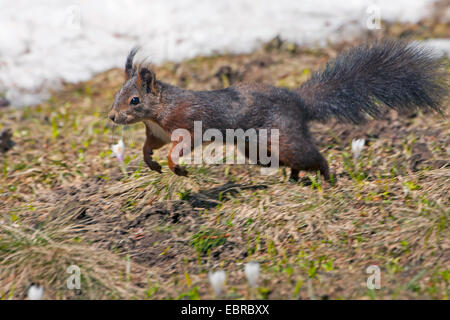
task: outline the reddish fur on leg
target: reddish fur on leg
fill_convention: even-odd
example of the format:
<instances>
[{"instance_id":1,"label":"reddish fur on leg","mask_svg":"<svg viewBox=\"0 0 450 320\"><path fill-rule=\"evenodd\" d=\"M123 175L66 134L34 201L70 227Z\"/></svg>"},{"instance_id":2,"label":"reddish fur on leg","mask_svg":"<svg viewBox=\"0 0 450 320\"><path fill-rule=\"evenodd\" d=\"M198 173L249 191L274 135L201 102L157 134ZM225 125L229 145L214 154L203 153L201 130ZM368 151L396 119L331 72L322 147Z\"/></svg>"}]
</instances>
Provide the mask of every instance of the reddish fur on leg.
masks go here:
<instances>
[{"instance_id":1,"label":"reddish fur on leg","mask_svg":"<svg viewBox=\"0 0 450 320\"><path fill-rule=\"evenodd\" d=\"M185 167L179 165L174 162L172 158L172 154L173 150L180 142L179 141L177 142L173 142L169 152L168 155L168 165L171 171L180 176L187 176L188 174L188 172ZM183 156L183 151L181 150L179 154L179 157Z\"/></svg>"}]
</instances>

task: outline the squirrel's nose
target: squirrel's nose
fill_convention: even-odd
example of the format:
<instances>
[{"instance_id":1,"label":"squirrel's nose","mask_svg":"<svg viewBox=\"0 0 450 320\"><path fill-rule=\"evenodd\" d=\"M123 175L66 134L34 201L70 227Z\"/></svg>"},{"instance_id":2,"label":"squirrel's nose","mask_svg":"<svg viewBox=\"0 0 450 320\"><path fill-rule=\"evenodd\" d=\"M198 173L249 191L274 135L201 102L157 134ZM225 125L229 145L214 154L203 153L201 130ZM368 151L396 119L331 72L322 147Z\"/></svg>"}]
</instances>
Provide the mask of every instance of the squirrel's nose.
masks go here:
<instances>
[{"instance_id":1,"label":"squirrel's nose","mask_svg":"<svg viewBox=\"0 0 450 320\"><path fill-rule=\"evenodd\" d=\"M115 112L112 111L114 110L111 110L108 115L109 119L112 119L110 120L115 121Z\"/></svg>"}]
</instances>

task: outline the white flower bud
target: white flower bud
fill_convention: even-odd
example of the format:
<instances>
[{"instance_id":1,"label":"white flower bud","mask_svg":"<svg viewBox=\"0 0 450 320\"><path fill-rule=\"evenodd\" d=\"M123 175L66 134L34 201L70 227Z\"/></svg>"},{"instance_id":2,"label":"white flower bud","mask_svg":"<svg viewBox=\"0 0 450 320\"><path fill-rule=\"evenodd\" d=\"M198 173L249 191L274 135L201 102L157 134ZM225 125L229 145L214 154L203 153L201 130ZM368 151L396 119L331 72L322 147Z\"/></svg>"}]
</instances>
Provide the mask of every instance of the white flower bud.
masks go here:
<instances>
[{"instance_id":1,"label":"white flower bud","mask_svg":"<svg viewBox=\"0 0 450 320\"><path fill-rule=\"evenodd\" d=\"M250 286L252 287L256 287L258 282L260 267L259 263L254 262L250 262L245 265L245 274Z\"/></svg>"},{"instance_id":2,"label":"white flower bud","mask_svg":"<svg viewBox=\"0 0 450 320\"><path fill-rule=\"evenodd\" d=\"M29 301L30 300L41 300L44 292L44 290L43 286L33 285L31 285L27 293Z\"/></svg>"},{"instance_id":3,"label":"white flower bud","mask_svg":"<svg viewBox=\"0 0 450 320\"><path fill-rule=\"evenodd\" d=\"M365 139L353 139L352 142L352 151L354 158L355 162L360 156L365 143Z\"/></svg>"},{"instance_id":4,"label":"white flower bud","mask_svg":"<svg viewBox=\"0 0 450 320\"><path fill-rule=\"evenodd\" d=\"M125 151L123 139L120 139L118 143L114 145L111 146L111 149L114 154L119 161L122 162L124 158L124 155Z\"/></svg>"},{"instance_id":5,"label":"white flower bud","mask_svg":"<svg viewBox=\"0 0 450 320\"><path fill-rule=\"evenodd\" d=\"M209 273L209 280L215 292L216 296L220 296L221 293L226 279L226 275L225 271L221 270L218 271Z\"/></svg>"}]
</instances>

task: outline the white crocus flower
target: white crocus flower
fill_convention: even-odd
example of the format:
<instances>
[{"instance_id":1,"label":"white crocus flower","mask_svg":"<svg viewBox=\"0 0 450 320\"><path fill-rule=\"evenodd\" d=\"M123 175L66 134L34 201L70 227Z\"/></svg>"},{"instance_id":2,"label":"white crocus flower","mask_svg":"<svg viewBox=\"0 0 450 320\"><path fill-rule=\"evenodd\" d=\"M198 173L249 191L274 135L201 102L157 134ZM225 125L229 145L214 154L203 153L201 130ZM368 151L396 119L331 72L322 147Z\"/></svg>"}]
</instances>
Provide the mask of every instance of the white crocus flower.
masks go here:
<instances>
[{"instance_id":1,"label":"white crocus flower","mask_svg":"<svg viewBox=\"0 0 450 320\"><path fill-rule=\"evenodd\" d=\"M221 270L218 271L209 273L209 280L215 292L216 296L220 296L221 293L225 283L226 278L226 274L225 271Z\"/></svg>"},{"instance_id":2,"label":"white crocus flower","mask_svg":"<svg viewBox=\"0 0 450 320\"><path fill-rule=\"evenodd\" d=\"M258 282L260 267L259 263L255 262L250 262L245 265L245 274L250 286L252 287L256 287Z\"/></svg>"},{"instance_id":3,"label":"white crocus flower","mask_svg":"<svg viewBox=\"0 0 450 320\"><path fill-rule=\"evenodd\" d=\"M27 293L29 301L30 300L41 300L43 296L44 290L43 286L33 285L31 285Z\"/></svg>"},{"instance_id":4,"label":"white crocus flower","mask_svg":"<svg viewBox=\"0 0 450 320\"><path fill-rule=\"evenodd\" d=\"M120 139L118 143L114 145L111 146L111 149L116 157L119 161L119 162L123 162L125 150L123 139Z\"/></svg>"},{"instance_id":5,"label":"white crocus flower","mask_svg":"<svg viewBox=\"0 0 450 320\"><path fill-rule=\"evenodd\" d=\"M352 142L352 151L354 158L355 162L360 156L365 143L365 139L353 139Z\"/></svg>"}]
</instances>

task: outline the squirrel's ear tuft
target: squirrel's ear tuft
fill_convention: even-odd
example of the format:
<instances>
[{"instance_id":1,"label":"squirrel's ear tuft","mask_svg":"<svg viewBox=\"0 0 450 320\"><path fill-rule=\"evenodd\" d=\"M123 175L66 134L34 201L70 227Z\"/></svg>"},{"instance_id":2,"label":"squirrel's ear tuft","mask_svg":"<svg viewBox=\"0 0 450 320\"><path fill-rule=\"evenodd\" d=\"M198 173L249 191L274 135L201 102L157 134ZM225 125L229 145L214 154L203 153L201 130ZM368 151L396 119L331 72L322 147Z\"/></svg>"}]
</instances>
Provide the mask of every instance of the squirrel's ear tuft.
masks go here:
<instances>
[{"instance_id":1,"label":"squirrel's ear tuft","mask_svg":"<svg viewBox=\"0 0 450 320\"><path fill-rule=\"evenodd\" d=\"M138 84L144 87L147 93L150 93L157 94L156 79L155 73L151 70L147 68L144 67L139 69L138 78Z\"/></svg>"},{"instance_id":2,"label":"squirrel's ear tuft","mask_svg":"<svg viewBox=\"0 0 450 320\"><path fill-rule=\"evenodd\" d=\"M136 54L139 49L139 47L134 47L129 53L126 60L125 67L125 75L127 80L131 78L134 74L136 72L136 68L133 64L133 60Z\"/></svg>"}]
</instances>

